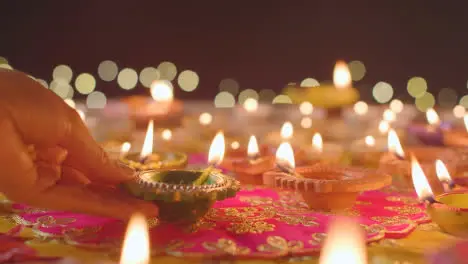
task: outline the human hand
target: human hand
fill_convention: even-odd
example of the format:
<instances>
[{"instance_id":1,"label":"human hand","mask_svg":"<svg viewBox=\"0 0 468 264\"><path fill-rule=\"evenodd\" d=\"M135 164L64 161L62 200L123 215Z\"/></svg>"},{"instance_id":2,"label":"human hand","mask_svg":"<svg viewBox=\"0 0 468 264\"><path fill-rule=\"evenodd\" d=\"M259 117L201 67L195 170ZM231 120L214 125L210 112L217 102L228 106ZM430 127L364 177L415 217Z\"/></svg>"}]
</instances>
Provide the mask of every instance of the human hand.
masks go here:
<instances>
[{"instance_id":1,"label":"human hand","mask_svg":"<svg viewBox=\"0 0 468 264\"><path fill-rule=\"evenodd\" d=\"M63 100L23 73L9 70L0 70L0 191L10 200L41 208L79 212L128 219L136 210L150 217L157 215L157 207L152 204L130 197L110 186L133 178L131 170L110 159L92 137L76 111L68 106Z\"/></svg>"}]
</instances>

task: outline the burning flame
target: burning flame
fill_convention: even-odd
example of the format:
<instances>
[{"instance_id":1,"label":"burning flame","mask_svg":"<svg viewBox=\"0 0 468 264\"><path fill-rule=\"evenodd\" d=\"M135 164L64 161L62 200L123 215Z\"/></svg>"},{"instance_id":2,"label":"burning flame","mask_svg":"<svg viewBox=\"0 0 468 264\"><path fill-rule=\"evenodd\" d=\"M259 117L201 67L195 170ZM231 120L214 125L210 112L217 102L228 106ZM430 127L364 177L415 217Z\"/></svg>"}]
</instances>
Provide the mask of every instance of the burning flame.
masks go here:
<instances>
[{"instance_id":1,"label":"burning flame","mask_svg":"<svg viewBox=\"0 0 468 264\"><path fill-rule=\"evenodd\" d=\"M258 101L256 99L252 98L248 98L244 101L243 105L244 109L248 112L255 112L258 108Z\"/></svg>"},{"instance_id":2,"label":"burning flame","mask_svg":"<svg viewBox=\"0 0 468 264\"><path fill-rule=\"evenodd\" d=\"M206 126L212 123L212 119L213 119L211 114L206 112L201 114L200 113L199 119L199 123L202 125Z\"/></svg>"},{"instance_id":3,"label":"burning flame","mask_svg":"<svg viewBox=\"0 0 468 264\"><path fill-rule=\"evenodd\" d=\"M280 133L281 137L285 140L290 140L288 139L292 138L294 131L293 125L289 122L285 122L282 127Z\"/></svg>"},{"instance_id":4,"label":"burning flame","mask_svg":"<svg viewBox=\"0 0 468 264\"><path fill-rule=\"evenodd\" d=\"M86 117L85 113L81 110L79 109L76 110L78 114L82 120L83 121L85 121Z\"/></svg>"},{"instance_id":5,"label":"burning flame","mask_svg":"<svg viewBox=\"0 0 468 264\"><path fill-rule=\"evenodd\" d=\"M396 114L392 111L393 110L387 109L383 112L383 116L382 116L384 120L388 122L392 122L396 120Z\"/></svg>"},{"instance_id":6,"label":"burning flame","mask_svg":"<svg viewBox=\"0 0 468 264\"><path fill-rule=\"evenodd\" d=\"M367 264L367 257L365 239L364 233L359 224L349 219L342 218L338 218L330 224L327 236L323 246L319 260L319 264L335 264L339 263L356 264Z\"/></svg>"},{"instance_id":7,"label":"burning flame","mask_svg":"<svg viewBox=\"0 0 468 264\"><path fill-rule=\"evenodd\" d=\"M291 145L287 142L282 142L284 143L281 143L276 152L276 162L283 165L287 166L289 168L294 169L295 167L295 163L294 152Z\"/></svg>"},{"instance_id":8,"label":"burning flame","mask_svg":"<svg viewBox=\"0 0 468 264\"><path fill-rule=\"evenodd\" d=\"M233 141L231 144L231 148L235 150L239 148L240 146L239 142L237 141Z\"/></svg>"},{"instance_id":9,"label":"burning flame","mask_svg":"<svg viewBox=\"0 0 468 264\"><path fill-rule=\"evenodd\" d=\"M126 156L130 150L131 146L132 145L128 142L124 142L121 146L120 152L122 156Z\"/></svg>"},{"instance_id":10,"label":"burning flame","mask_svg":"<svg viewBox=\"0 0 468 264\"><path fill-rule=\"evenodd\" d=\"M464 124L467 131L468 133L468 115L464 115L463 120L464 120Z\"/></svg>"},{"instance_id":11,"label":"burning flame","mask_svg":"<svg viewBox=\"0 0 468 264\"><path fill-rule=\"evenodd\" d=\"M426 111L426 116L427 122L431 125L438 125L440 123L440 119L437 113L434 109L431 108Z\"/></svg>"},{"instance_id":12,"label":"burning flame","mask_svg":"<svg viewBox=\"0 0 468 264\"><path fill-rule=\"evenodd\" d=\"M312 145L313 149L320 153L322 153L323 149L323 141L321 136L320 133L315 133L312 139Z\"/></svg>"},{"instance_id":13,"label":"burning flame","mask_svg":"<svg viewBox=\"0 0 468 264\"><path fill-rule=\"evenodd\" d=\"M444 163L440 160L436 160L435 165L436 169L436 173L438 178L441 182L451 182L452 180L448 170Z\"/></svg>"},{"instance_id":14,"label":"burning flame","mask_svg":"<svg viewBox=\"0 0 468 264\"><path fill-rule=\"evenodd\" d=\"M171 86L165 81L154 81L151 85L151 86L150 90L152 98L156 101L161 102L171 102L173 99L173 91Z\"/></svg>"},{"instance_id":15,"label":"burning flame","mask_svg":"<svg viewBox=\"0 0 468 264\"><path fill-rule=\"evenodd\" d=\"M256 137L252 135L249 140L248 145L247 153L249 157L254 157L258 155L259 153L259 149Z\"/></svg>"},{"instance_id":16,"label":"burning flame","mask_svg":"<svg viewBox=\"0 0 468 264\"><path fill-rule=\"evenodd\" d=\"M428 181L420 165L414 156L411 158L412 172L412 178L414 187L419 198L422 200L427 198L433 196L433 193L430 186Z\"/></svg>"},{"instance_id":17,"label":"burning flame","mask_svg":"<svg viewBox=\"0 0 468 264\"><path fill-rule=\"evenodd\" d=\"M216 135L213 140L210 147L208 155L208 163L217 165L221 163L224 157L225 151L225 141L223 132L219 131Z\"/></svg>"},{"instance_id":18,"label":"burning flame","mask_svg":"<svg viewBox=\"0 0 468 264\"><path fill-rule=\"evenodd\" d=\"M334 85L337 89L341 89L350 87L351 85L351 74L348 67L346 63L342 61L338 61L335 66L333 76L333 81Z\"/></svg>"},{"instance_id":19,"label":"burning flame","mask_svg":"<svg viewBox=\"0 0 468 264\"><path fill-rule=\"evenodd\" d=\"M365 144L368 146L375 146L375 138L372 136L366 136L365 139Z\"/></svg>"},{"instance_id":20,"label":"burning flame","mask_svg":"<svg viewBox=\"0 0 468 264\"><path fill-rule=\"evenodd\" d=\"M379 132L383 135L387 134L390 128L390 126L388 122L384 120L381 120L378 127Z\"/></svg>"},{"instance_id":21,"label":"burning flame","mask_svg":"<svg viewBox=\"0 0 468 264\"><path fill-rule=\"evenodd\" d=\"M148 126L142 149L140 153L140 158L142 158L142 159L152 154L153 148L153 143L154 125L153 120L151 120L148 125Z\"/></svg>"},{"instance_id":22,"label":"burning flame","mask_svg":"<svg viewBox=\"0 0 468 264\"><path fill-rule=\"evenodd\" d=\"M399 140L397 133L392 129L391 129L388 134L388 149L389 151L394 153L400 157L404 157L405 155Z\"/></svg>"},{"instance_id":23,"label":"burning flame","mask_svg":"<svg viewBox=\"0 0 468 264\"><path fill-rule=\"evenodd\" d=\"M169 129L165 129L164 131L163 129L161 136L163 140L168 141L172 139L172 131Z\"/></svg>"},{"instance_id":24,"label":"burning flame","mask_svg":"<svg viewBox=\"0 0 468 264\"><path fill-rule=\"evenodd\" d=\"M134 214L130 220L128 225L124 241L123 246L120 262L120 264L148 264L150 256L150 245L148 231L148 225L146 220L144 216L140 214Z\"/></svg>"}]
</instances>

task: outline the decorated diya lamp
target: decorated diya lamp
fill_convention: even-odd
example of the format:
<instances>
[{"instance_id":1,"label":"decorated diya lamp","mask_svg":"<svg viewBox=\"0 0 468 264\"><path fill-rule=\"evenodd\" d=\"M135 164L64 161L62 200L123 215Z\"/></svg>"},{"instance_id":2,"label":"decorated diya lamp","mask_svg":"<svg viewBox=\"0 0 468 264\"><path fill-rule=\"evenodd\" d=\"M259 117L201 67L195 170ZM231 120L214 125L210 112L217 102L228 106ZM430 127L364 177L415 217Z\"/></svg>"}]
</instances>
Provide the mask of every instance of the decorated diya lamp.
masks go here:
<instances>
[{"instance_id":1,"label":"decorated diya lamp","mask_svg":"<svg viewBox=\"0 0 468 264\"><path fill-rule=\"evenodd\" d=\"M137 171L150 170L160 170L177 169L181 169L185 168L188 162L188 158L185 153L175 152L153 152L153 142L154 130L153 121L150 121L148 125L147 131L141 152L139 154L135 153L130 153L124 156L120 156L120 161L124 164Z\"/></svg>"},{"instance_id":2,"label":"decorated diya lamp","mask_svg":"<svg viewBox=\"0 0 468 264\"><path fill-rule=\"evenodd\" d=\"M275 167L275 159L269 147L265 145L261 145L260 150L255 136L251 136L247 149L243 148L227 151L226 155L224 158L221 166L235 173L241 184L256 185L263 185L263 180L262 176L264 172L271 170Z\"/></svg>"},{"instance_id":3,"label":"decorated diya lamp","mask_svg":"<svg viewBox=\"0 0 468 264\"><path fill-rule=\"evenodd\" d=\"M271 187L296 191L300 193L311 210L332 211L345 209L351 207L360 193L364 191L379 189L391 184L391 176L374 170L347 167L318 163L314 165L295 168L293 151L289 143L283 143L278 149L276 156L277 165L278 169L264 173L263 178L264 184Z\"/></svg>"},{"instance_id":4,"label":"decorated diya lamp","mask_svg":"<svg viewBox=\"0 0 468 264\"><path fill-rule=\"evenodd\" d=\"M382 138L375 138L369 135L362 139L357 140L353 141L349 149L351 160L352 165L368 167L377 168L379 164L380 159L383 153L387 152L387 141Z\"/></svg>"},{"instance_id":5,"label":"decorated diya lamp","mask_svg":"<svg viewBox=\"0 0 468 264\"><path fill-rule=\"evenodd\" d=\"M314 106L326 109L328 117L340 117L344 108L353 105L359 98L359 92L354 88L352 86L351 74L346 63L342 61L338 61L335 66L333 76L333 85L327 84L314 87L300 87L295 84L289 86L285 88L285 93L290 97L293 102L298 104L305 101L311 102Z\"/></svg>"},{"instance_id":6,"label":"decorated diya lamp","mask_svg":"<svg viewBox=\"0 0 468 264\"><path fill-rule=\"evenodd\" d=\"M160 127L176 127L181 125L183 116L183 103L179 100L174 100L173 95L173 88L169 81L154 81L150 88L152 99L145 96L132 96L124 100L129 106L130 117L134 120L137 128L144 128L149 120L153 120Z\"/></svg>"},{"instance_id":7,"label":"decorated diya lamp","mask_svg":"<svg viewBox=\"0 0 468 264\"><path fill-rule=\"evenodd\" d=\"M426 204L426 210L432 221L438 225L442 231L457 236L466 238L468 235L468 190L455 190L435 196L423 170L415 158L412 165L412 178L415 189L420 200Z\"/></svg>"},{"instance_id":8,"label":"decorated diya lamp","mask_svg":"<svg viewBox=\"0 0 468 264\"><path fill-rule=\"evenodd\" d=\"M298 132L299 131L294 131L294 128L291 122L285 122L282 126L280 131L276 131L270 132L266 137L266 143L272 146L278 146L282 143L286 141L291 142L293 141L293 144L299 144L307 142L307 138L306 134Z\"/></svg>"},{"instance_id":9,"label":"decorated diya lamp","mask_svg":"<svg viewBox=\"0 0 468 264\"><path fill-rule=\"evenodd\" d=\"M413 123L408 126L408 133L424 144L428 145L432 145L439 146L443 145L444 141L443 131L449 128L451 126L447 123L442 123L436 111L431 108L426 111L427 124L418 122Z\"/></svg>"},{"instance_id":10,"label":"decorated diya lamp","mask_svg":"<svg viewBox=\"0 0 468 264\"><path fill-rule=\"evenodd\" d=\"M346 159L344 149L341 145L329 142L324 143L320 133L315 133L312 138L312 144L308 146L300 148L295 151L295 157L296 163L300 166L314 164L318 162L326 164L335 164L346 163Z\"/></svg>"},{"instance_id":11,"label":"decorated diya lamp","mask_svg":"<svg viewBox=\"0 0 468 264\"><path fill-rule=\"evenodd\" d=\"M450 149L437 147L416 147L406 148L404 151L395 132L392 129L389 133L388 142L388 152L383 154L379 163L379 169L392 175L393 179L393 187L401 191L412 191L411 176L411 159L404 153L409 153L419 160L420 160L422 168L433 190L437 193L441 193L444 191L442 185L438 180L435 164L437 160L442 160L447 169L451 174L455 175L459 161L459 159L456 152Z\"/></svg>"},{"instance_id":12,"label":"decorated diya lamp","mask_svg":"<svg viewBox=\"0 0 468 264\"><path fill-rule=\"evenodd\" d=\"M464 148L468 147L468 115L465 115L463 119L464 121L464 128L457 128L447 129L442 131L443 138L443 142L445 146L456 147Z\"/></svg>"}]
</instances>

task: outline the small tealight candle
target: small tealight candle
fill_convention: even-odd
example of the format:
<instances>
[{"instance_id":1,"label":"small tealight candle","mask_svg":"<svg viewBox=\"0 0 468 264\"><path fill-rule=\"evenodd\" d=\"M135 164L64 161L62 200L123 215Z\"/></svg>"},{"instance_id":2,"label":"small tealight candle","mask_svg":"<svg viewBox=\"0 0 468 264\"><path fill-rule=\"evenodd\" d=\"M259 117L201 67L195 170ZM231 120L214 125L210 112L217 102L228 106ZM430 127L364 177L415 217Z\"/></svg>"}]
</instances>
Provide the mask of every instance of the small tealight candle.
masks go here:
<instances>
[{"instance_id":1,"label":"small tealight candle","mask_svg":"<svg viewBox=\"0 0 468 264\"><path fill-rule=\"evenodd\" d=\"M224 135L222 131L221 131L216 134L216 135L213 140L210 147L208 155L208 165L209 165L202 173L193 183L193 185L203 185L206 181L208 178L210 174L215 168L215 167L221 163L224 157L225 151L225 142Z\"/></svg>"},{"instance_id":2,"label":"small tealight candle","mask_svg":"<svg viewBox=\"0 0 468 264\"><path fill-rule=\"evenodd\" d=\"M296 173L295 170L295 163L294 152L292 147L289 142L285 142L281 143L276 152L276 167L283 172L286 173L291 176L298 177L302 178L302 176ZM264 176L264 180L265 182L265 178Z\"/></svg>"},{"instance_id":3,"label":"small tealight candle","mask_svg":"<svg viewBox=\"0 0 468 264\"><path fill-rule=\"evenodd\" d=\"M362 165L372 167L378 166L380 158L383 153L387 151L387 140L383 138L377 138L377 139L369 135L364 138L354 141L350 147L350 151L353 165Z\"/></svg>"},{"instance_id":4,"label":"small tealight candle","mask_svg":"<svg viewBox=\"0 0 468 264\"><path fill-rule=\"evenodd\" d=\"M306 164L320 162L327 163L336 164L341 162L343 157L344 149L341 145L333 143L324 143L322 137L320 133L315 133L312 138L312 143L309 147L303 148L304 156L300 155L299 151L297 155L296 154L298 162Z\"/></svg>"}]
</instances>

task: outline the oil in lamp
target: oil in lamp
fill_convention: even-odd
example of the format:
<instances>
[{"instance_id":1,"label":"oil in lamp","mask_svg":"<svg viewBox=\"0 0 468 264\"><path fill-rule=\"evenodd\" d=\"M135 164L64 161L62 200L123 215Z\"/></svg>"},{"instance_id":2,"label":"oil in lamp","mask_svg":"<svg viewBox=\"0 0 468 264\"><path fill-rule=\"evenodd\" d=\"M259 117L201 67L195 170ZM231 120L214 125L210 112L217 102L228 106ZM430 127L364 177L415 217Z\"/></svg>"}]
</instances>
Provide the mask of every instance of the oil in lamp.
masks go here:
<instances>
[{"instance_id":1,"label":"oil in lamp","mask_svg":"<svg viewBox=\"0 0 468 264\"><path fill-rule=\"evenodd\" d=\"M426 124L422 123L413 123L408 126L408 133L412 135L417 139L424 144L429 145L433 145L438 146L443 145L443 131L449 127L448 124L441 122L438 113L433 109L431 108L426 111L426 116L427 122Z\"/></svg>"}]
</instances>

